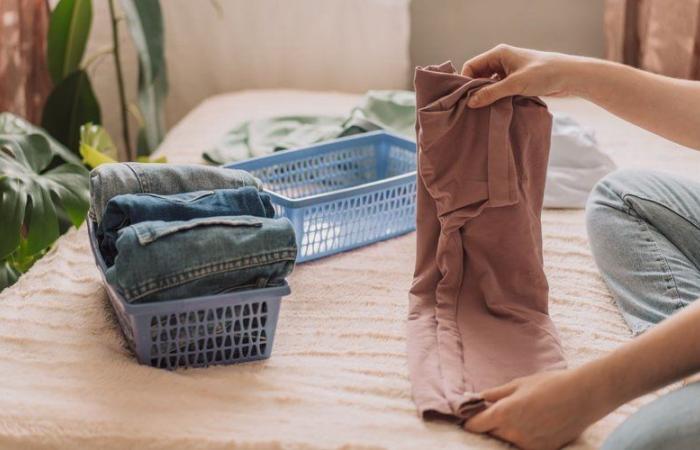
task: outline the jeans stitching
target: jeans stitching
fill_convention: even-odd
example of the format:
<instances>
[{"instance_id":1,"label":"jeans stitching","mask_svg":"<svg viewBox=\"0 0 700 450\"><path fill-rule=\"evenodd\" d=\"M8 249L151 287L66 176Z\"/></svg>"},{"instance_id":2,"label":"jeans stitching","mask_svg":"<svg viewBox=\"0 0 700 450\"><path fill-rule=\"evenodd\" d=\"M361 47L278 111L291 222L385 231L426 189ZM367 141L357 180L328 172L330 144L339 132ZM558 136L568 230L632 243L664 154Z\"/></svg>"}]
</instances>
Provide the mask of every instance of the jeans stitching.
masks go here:
<instances>
[{"instance_id":1,"label":"jeans stitching","mask_svg":"<svg viewBox=\"0 0 700 450\"><path fill-rule=\"evenodd\" d=\"M621 196L622 200L626 203L627 197L633 197L641 200L650 202L655 204L665 209L687 222L694 227L700 232L700 224L697 223L692 219L682 214L677 211L672 207L658 200L653 199L634 194L628 193Z\"/></svg>"},{"instance_id":2,"label":"jeans stitching","mask_svg":"<svg viewBox=\"0 0 700 450\"><path fill-rule=\"evenodd\" d=\"M284 261L288 257L295 257L297 252L296 248L289 247L268 252L254 254L243 257L209 263L190 268L184 271L175 273L161 277L152 278L144 281L130 290L135 291L144 289L147 285L160 282L164 279L191 274L195 272L204 271L206 276L212 272L212 268L218 265L232 265L237 269L249 267L241 264L251 264L245 262L257 259L263 260L263 263L272 263Z\"/></svg>"},{"instance_id":3,"label":"jeans stitching","mask_svg":"<svg viewBox=\"0 0 700 450\"><path fill-rule=\"evenodd\" d=\"M127 163L125 164L134 175L139 185L140 192L148 192L147 186L145 187L139 175L136 171L132 166L131 164Z\"/></svg>"},{"instance_id":4,"label":"jeans stitching","mask_svg":"<svg viewBox=\"0 0 700 450\"><path fill-rule=\"evenodd\" d=\"M134 288L130 289L124 289L124 295L132 301L158 291L164 290L215 274L241 270L259 266L276 264L282 262L290 262L290 258L296 258L296 249L285 249L257 255L252 255L248 257L222 261L205 265L187 270L179 273L147 280L141 283ZM259 262L250 262L244 263L244 261L250 261L257 257L264 260ZM273 260L269 257L278 254L278 258ZM154 284L158 285L149 289Z\"/></svg>"},{"instance_id":5,"label":"jeans stitching","mask_svg":"<svg viewBox=\"0 0 700 450\"><path fill-rule=\"evenodd\" d=\"M169 222L169 225L165 225L157 227L148 227L146 222L142 222L134 227L136 231L136 235L140 245L145 246L176 233L189 231L201 227L212 226L216 226L238 228L258 228L262 226L262 220L259 218L243 218L249 216L225 216L230 218L226 219L219 217L206 217L194 219L187 221L179 221ZM177 225L173 224L177 222L182 222Z\"/></svg>"},{"instance_id":6,"label":"jeans stitching","mask_svg":"<svg viewBox=\"0 0 700 450\"><path fill-rule=\"evenodd\" d=\"M187 205L193 203L195 203L202 199L207 198L215 194L214 190L208 190L210 191L205 191L191 198L186 200L175 197L175 195L170 195L158 194L147 192L143 192L144 195L159 199L167 202L179 204L183 204Z\"/></svg>"},{"instance_id":7,"label":"jeans stitching","mask_svg":"<svg viewBox=\"0 0 700 450\"><path fill-rule=\"evenodd\" d=\"M657 262L661 262L661 267L663 271L668 277L668 279L664 279L667 291L672 291L675 298L676 308L677 309L683 306L675 277L666 258L661 250L648 225L647 222L638 216L631 206L625 203L627 209L626 213L631 217L635 219L643 232L648 235L647 241L653 244L656 253L658 257ZM627 195L622 197L623 201Z\"/></svg>"},{"instance_id":8,"label":"jeans stitching","mask_svg":"<svg viewBox=\"0 0 700 450\"><path fill-rule=\"evenodd\" d=\"M232 268L227 267L220 270L211 270L194 275L174 281L168 283L142 292L126 291L125 293L127 298L132 302L151 294L167 290L199 279L206 278L207 276L242 270L256 267L286 262L283 260L278 260L273 262L268 261L263 263L251 264L245 266Z\"/></svg>"}]
</instances>

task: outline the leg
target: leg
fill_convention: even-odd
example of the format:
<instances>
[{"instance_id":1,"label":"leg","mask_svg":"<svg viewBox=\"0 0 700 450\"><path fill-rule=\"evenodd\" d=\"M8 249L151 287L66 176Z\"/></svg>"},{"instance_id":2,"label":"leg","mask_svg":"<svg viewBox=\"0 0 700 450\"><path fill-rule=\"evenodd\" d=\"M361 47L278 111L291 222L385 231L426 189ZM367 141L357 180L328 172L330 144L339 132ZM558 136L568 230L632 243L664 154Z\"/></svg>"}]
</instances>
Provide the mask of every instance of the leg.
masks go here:
<instances>
[{"instance_id":1,"label":"leg","mask_svg":"<svg viewBox=\"0 0 700 450\"><path fill-rule=\"evenodd\" d=\"M646 171L623 170L612 173L598 183L591 194L587 206L587 229L594 258L625 319L634 333L638 334L672 314L680 308L700 297L700 183L679 179L671 175Z\"/></svg>"},{"instance_id":2,"label":"leg","mask_svg":"<svg viewBox=\"0 0 700 450\"><path fill-rule=\"evenodd\" d=\"M698 406L700 402L700 382L695 382L665 395L643 407L629 418L608 437L601 450L651 450L655 449L674 450L690 450L697 449L700 442L700 410Z\"/></svg>"}]
</instances>

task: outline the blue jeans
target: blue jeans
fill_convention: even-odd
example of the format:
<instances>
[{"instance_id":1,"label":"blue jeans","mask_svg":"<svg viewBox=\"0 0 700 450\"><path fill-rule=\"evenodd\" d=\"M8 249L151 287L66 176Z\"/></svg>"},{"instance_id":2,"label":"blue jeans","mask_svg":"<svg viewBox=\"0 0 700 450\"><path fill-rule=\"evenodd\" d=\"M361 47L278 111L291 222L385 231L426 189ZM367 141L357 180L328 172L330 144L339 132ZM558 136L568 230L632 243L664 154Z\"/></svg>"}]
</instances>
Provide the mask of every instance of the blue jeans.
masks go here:
<instances>
[{"instance_id":1,"label":"blue jeans","mask_svg":"<svg viewBox=\"0 0 700 450\"><path fill-rule=\"evenodd\" d=\"M123 194L146 193L166 195L175 194L186 192L254 186L258 189L262 188L261 181L246 171L199 165L157 164L128 162L107 164L101 165L90 172L90 183L91 205L90 213L91 219L99 224L101 220L108 201L114 197Z\"/></svg>"},{"instance_id":2,"label":"blue jeans","mask_svg":"<svg viewBox=\"0 0 700 450\"><path fill-rule=\"evenodd\" d=\"M657 172L632 170L621 170L608 175L597 184L589 198L587 206L587 230L594 259L624 318L634 334L639 334L700 297L700 183ZM700 447L700 385L694 384L669 394L644 407L613 433L605 445L604 449L694 449Z\"/></svg>"},{"instance_id":3,"label":"blue jeans","mask_svg":"<svg viewBox=\"0 0 700 450\"><path fill-rule=\"evenodd\" d=\"M700 446L700 382L695 382L665 395L643 407L629 418L610 435L602 446L602 450L697 450Z\"/></svg>"},{"instance_id":4,"label":"blue jeans","mask_svg":"<svg viewBox=\"0 0 700 450\"><path fill-rule=\"evenodd\" d=\"M242 215L238 216L206 217L182 221L145 221L123 228L120 232L116 244L118 252L114 265L108 268L105 273L109 283L116 286L127 302L134 303L169 300L218 294L231 291L281 285L294 266L297 250L294 230L290 221L284 217L278 219Z\"/></svg>"},{"instance_id":5,"label":"blue jeans","mask_svg":"<svg viewBox=\"0 0 700 450\"><path fill-rule=\"evenodd\" d=\"M112 198L107 204L102 219L97 229L97 235L101 251L107 265L111 267L117 254L116 243L119 230L129 225L150 220L173 221L186 220L204 217L247 215L274 218L274 210L269 195L265 193L260 193L256 187L247 186L236 189L223 189L207 191L199 191L170 195L163 195L147 193L131 194L123 194Z\"/></svg>"}]
</instances>

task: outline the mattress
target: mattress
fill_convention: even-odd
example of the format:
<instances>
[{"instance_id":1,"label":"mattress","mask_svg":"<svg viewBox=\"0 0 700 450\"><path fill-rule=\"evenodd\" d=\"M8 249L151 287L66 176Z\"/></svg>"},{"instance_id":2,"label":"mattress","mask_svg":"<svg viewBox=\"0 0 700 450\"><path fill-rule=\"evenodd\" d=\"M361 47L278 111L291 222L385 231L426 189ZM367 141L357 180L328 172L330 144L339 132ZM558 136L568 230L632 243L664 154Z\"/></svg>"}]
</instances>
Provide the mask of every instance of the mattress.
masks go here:
<instances>
[{"instance_id":1,"label":"mattress","mask_svg":"<svg viewBox=\"0 0 700 450\"><path fill-rule=\"evenodd\" d=\"M16 285L0 293L0 448L141 448L390 449L417 448L501 449L504 444L486 437L465 433L452 424L420 421L411 400L405 353L405 329L408 290L413 272L415 233L357 250L298 266L289 280L293 295L284 298L272 358L264 362L169 372L138 365L127 349L90 254L85 226L67 233ZM596 270L587 243L582 210L546 210L543 215L545 269L550 283L551 315L560 332L569 364L575 366L600 356L632 338ZM213 97L200 105L171 130L159 151L173 162L198 162L202 151L240 119L290 113L346 113L358 99L353 95L291 91L251 91ZM680 147L615 118L595 106L579 100L548 100L552 109L565 112L595 130L602 146L621 167L646 167L694 176L700 166L700 154ZM593 426L569 448L595 449L610 431L654 394L623 406Z\"/></svg>"}]
</instances>

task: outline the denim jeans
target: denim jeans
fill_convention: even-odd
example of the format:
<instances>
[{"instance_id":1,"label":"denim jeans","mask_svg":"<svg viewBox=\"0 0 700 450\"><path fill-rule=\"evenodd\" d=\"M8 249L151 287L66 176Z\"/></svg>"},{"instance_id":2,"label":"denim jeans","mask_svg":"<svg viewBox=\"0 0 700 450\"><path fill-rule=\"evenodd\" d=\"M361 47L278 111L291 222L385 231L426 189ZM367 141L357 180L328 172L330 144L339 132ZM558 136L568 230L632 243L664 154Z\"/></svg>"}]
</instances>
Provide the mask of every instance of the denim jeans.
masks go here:
<instances>
[{"instance_id":1,"label":"denim jeans","mask_svg":"<svg viewBox=\"0 0 700 450\"><path fill-rule=\"evenodd\" d=\"M700 297L700 183L657 172L625 170L612 173L598 183L591 194L587 206L587 229L594 259L619 308L634 334L639 334Z\"/></svg>"},{"instance_id":2,"label":"denim jeans","mask_svg":"<svg viewBox=\"0 0 700 450\"><path fill-rule=\"evenodd\" d=\"M700 297L700 183L666 174L648 171L623 170L612 173L600 181L590 195L587 206L587 228L594 259L622 314L634 334L639 334ZM617 449L644 450L657 449L686 450L700 448L700 384L695 383L668 394L642 408L624 423L609 437L603 448L607 450Z\"/></svg>"},{"instance_id":3,"label":"denim jeans","mask_svg":"<svg viewBox=\"0 0 700 450\"><path fill-rule=\"evenodd\" d=\"M697 450L700 446L700 382L695 382L671 392L644 406L621 425L608 437L601 450Z\"/></svg>"},{"instance_id":4,"label":"denim jeans","mask_svg":"<svg viewBox=\"0 0 700 450\"><path fill-rule=\"evenodd\" d=\"M201 218L184 221L147 221L128 226L120 231L116 244L118 252L114 265L106 270L107 280L118 288L127 302L136 303L210 295L237 290L280 285L293 268L297 251L294 231L291 222L285 218L276 219L244 215Z\"/></svg>"},{"instance_id":5,"label":"denim jeans","mask_svg":"<svg viewBox=\"0 0 700 450\"><path fill-rule=\"evenodd\" d=\"M116 245L117 234L120 229L132 224L153 220L172 221L185 220L203 217L247 215L262 217L274 217L274 211L269 195L258 191L255 187L248 186L236 189L224 189L208 191L198 191L172 195L163 195L146 193L138 194L125 194L114 197L107 203L102 219L97 229L97 235L103 257L108 266L112 265L117 252Z\"/></svg>"},{"instance_id":6,"label":"denim jeans","mask_svg":"<svg viewBox=\"0 0 700 450\"><path fill-rule=\"evenodd\" d=\"M103 164L92 170L90 175L91 208L90 213L91 219L100 224L107 202L112 198L120 194L147 193L166 195L187 192L253 186L260 189L262 183L248 172L209 166L197 165L155 164L130 162L124 163Z\"/></svg>"}]
</instances>

